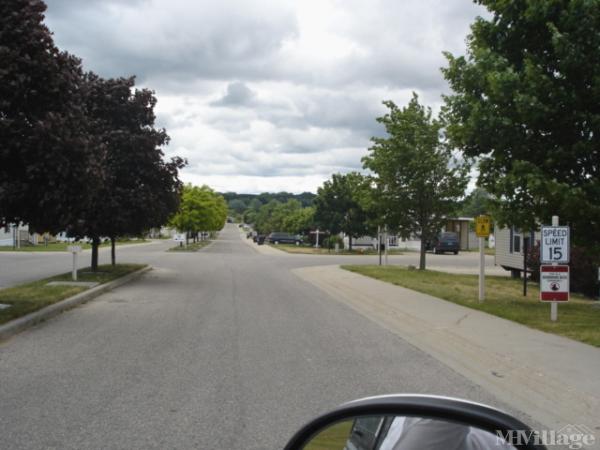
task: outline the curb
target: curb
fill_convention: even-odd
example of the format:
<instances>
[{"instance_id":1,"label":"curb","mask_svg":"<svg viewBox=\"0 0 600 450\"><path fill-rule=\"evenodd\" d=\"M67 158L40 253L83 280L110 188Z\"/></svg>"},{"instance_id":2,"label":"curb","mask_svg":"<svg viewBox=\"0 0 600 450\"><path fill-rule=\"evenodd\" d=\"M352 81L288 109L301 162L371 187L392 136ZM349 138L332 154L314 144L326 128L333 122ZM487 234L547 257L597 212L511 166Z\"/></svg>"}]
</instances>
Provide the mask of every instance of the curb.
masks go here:
<instances>
[{"instance_id":1,"label":"curb","mask_svg":"<svg viewBox=\"0 0 600 450\"><path fill-rule=\"evenodd\" d=\"M34 325L49 319L67 310L89 301L107 292L139 277L153 268L148 266L105 284L100 285L48 306L19 318L13 320L3 325L0 325L0 341L5 340Z\"/></svg>"}]
</instances>

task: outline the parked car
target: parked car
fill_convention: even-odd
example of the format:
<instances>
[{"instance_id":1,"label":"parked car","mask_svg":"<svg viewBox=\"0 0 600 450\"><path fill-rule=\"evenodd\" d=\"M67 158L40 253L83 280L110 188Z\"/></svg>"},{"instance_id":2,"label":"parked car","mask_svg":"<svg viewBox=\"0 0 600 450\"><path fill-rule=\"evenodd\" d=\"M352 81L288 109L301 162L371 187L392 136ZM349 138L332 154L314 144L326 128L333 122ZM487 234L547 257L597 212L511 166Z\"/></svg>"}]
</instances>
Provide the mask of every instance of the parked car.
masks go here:
<instances>
[{"instance_id":1,"label":"parked car","mask_svg":"<svg viewBox=\"0 0 600 450\"><path fill-rule=\"evenodd\" d=\"M451 252L457 255L460 249L460 244L458 234L453 232L443 232L431 241L426 242L426 250L432 250L435 254Z\"/></svg>"},{"instance_id":2,"label":"parked car","mask_svg":"<svg viewBox=\"0 0 600 450\"><path fill-rule=\"evenodd\" d=\"M302 243L302 239L298 236L293 235L288 233L280 232L273 232L268 235L267 240L268 242L276 245L281 243L284 244L292 244L299 245Z\"/></svg>"},{"instance_id":3,"label":"parked car","mask_svg":"<svg viewBox=\"0 0 600 450\"><path fill-rule=\"evenodd\" d=\"M255 238L255 242L259 245L263 245L265 241L265 235L257 235Z\"/></svg>"}]
</instances>

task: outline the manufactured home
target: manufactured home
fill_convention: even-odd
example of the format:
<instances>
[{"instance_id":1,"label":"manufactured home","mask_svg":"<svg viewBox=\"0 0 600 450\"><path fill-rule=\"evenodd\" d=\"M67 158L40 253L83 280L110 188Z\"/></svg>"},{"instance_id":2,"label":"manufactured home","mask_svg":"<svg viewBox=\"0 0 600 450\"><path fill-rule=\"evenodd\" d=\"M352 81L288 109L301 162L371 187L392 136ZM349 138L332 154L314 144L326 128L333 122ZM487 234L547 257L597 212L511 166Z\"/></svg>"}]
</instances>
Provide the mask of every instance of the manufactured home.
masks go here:
<instances>
[{"instance_id":1,"label":"manufactured home","mask_svg":"<svg viewBox=\"0 0 600 450\"><path fill-rule=\"evenodd\" d=\"M525 249L530 250L540 239L540 231L525 231L515 227L504 228L496 227L494 235L495 239L495 264L500 266L506 270L510 270L513 277L520 277L524 267L524 255Z\"/></svg>"},{"instance_id":2,"label":"manufactured home","mask_svg":"<svg viewBox=\"0 0 600 450\"><path fill-rule=\"evenodd\" d=\"M440 232L454 232L458 235L460 246L460 250L465 251L479 248L479 242L475 232L471 230L471 226L475 219L468 217L459 217L457 218L447 218L445 224ZM420 240L412 235L409 239L405 239L390 233L388 236L388 248L401 249L420 250ZM377 248L377 237L367 236L354 239L352 243L353 247L358 248ZM343 235L344 245L348 249L348 237Z\"/></svg>"},{"instance_id":3,"label":"manufactured home","mask_svg":"<svg viewBox=\"0 0 600 450\"><path fill-rule=\"evenodd\" d=\"M0 246L6 246L19 247L23 245L29 245L31 237L29 233L28 225L19 225L9 224L0 228Z\"/></svg>"}]
</instances>

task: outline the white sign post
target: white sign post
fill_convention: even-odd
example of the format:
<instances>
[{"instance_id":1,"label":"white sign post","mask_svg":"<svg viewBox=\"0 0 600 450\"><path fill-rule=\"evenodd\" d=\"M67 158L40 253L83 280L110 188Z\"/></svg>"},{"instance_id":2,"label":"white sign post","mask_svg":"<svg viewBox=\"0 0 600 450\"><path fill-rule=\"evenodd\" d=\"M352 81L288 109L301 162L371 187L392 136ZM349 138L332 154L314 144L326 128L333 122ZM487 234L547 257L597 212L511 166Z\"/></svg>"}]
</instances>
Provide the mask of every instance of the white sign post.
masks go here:
<instances>
[{"instance_id":1,"label":"white sign post","mask_svg":"<svg viewBox=\"0 0 600 450\"><path fill-rule=\"evenodd\" d=\"M323 232L319 230L319 228L318 227L316 231L312 231L308 232L311 234L315 234L316 236L316 241L315 248L319 248L319 238L320 234L328 234L325 232Z\"/></svg>"},{"instance_id":2,"label":"white sign post","mask_svg":"<svg viewBox=\"0 0 600 450\"><path fill-rule=\"evenodd\" d=\"M479 286L478 299L481 304L485 299L485 254L484 252L485 240L490 234L491 221L489 216L483 215L475 218L476 231L479 241Z\"/></svg>"},{"instance_id":3,"label":"white sign post","mask_svg":"<svg viewBox=\"0 0 600 450\"><path fill-rule=\"evenodd\" d=\"M175 234L173 235L173 239L175 242L179 242L179 245L182 246L186 241L186 235L184 234Z\"/></svg>"},{"instance_id":4,"label":"white sign post","mask_svg":"<svg viewBox=\"0 0 600 450\"><path fill-rule=\"evenodd\" d=\"M72 253L73 257L72 278L73 281L77 281L77 265L78 253L81 252L81 246L75 245L71 246L68 246L68 250Z\"/></svg>"}]
</instances>

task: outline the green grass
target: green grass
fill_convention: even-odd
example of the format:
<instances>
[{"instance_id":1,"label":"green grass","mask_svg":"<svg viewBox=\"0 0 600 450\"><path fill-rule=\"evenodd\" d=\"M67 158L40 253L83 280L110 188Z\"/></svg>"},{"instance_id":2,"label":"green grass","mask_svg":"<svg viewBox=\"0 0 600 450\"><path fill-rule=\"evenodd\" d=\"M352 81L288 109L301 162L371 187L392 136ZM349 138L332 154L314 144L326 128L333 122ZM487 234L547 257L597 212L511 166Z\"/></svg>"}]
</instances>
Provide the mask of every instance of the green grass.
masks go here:
<instances>
[{"instance_id":1,"label":"green grass","mask_svg":"<svg viewBox=\"0 0 600 450\"><path fill-rule=\"evenodd\" d=\"M315 248L311 246L301 245L297 246L292 244L280 244L276 245L272 244L265 244L275 248L284 251L288 253L299 254L333 255L377 255L378 253L376 250L371 248L367 249L353 249L352 251L341 249L336 253L334 249L322 248ZM395 250L389 250L387 255L401 255L402 252Z\"/></svg>"},{"instance_id":2,"label":"green grass","mask_svg":"<svg viewBox=\"0 0 600 450\"><path fill-rule=\"evenodd\" d=\"M195 243L191 243L186 246L185 244L182 246L178 245L169 249L168 250L168 251L173 252L196 252L200 250L207 245L213 241L207 240L203 240L205 241L199 241Z\"/></svg>"},{"instance_id":3,"label":"green grass","mask_svg":"<svg viewBox=\"0 0 600 450\"><path fill-rule=\"evenodd\" d=\"M353 423L353 420L346 420L333 425L323 430L314 437L302 450L344 450L350 434Z\"/></svg>"},{"instance_id":4,"label":"green grass","mask_svg":"<svg viewBox=\"0 0 600 450\"><path fill-rule=\"evenodd\" d=\"M522 295L522 280L517 280L506 277L486 276L486 297L483 303L478 303L478 276L453 274L434 271L411 270L398 266L342 266L344 269L421 292L468 307L486 312L540 330L561 335L576 340L600 347L600 302L577 294L571 294L571 299L568 303L560 304L558 308L558 319L555 323L550 320L550 305L539 301L539 286L531 281L528 285L528 297Z\"/></svg>"},{"instance_id":5,"label":"green grass","mask_svg":"<svg viewBox=\"0 0 600 450\"><path fill-rule=\"evenodd\" d=\"M0 303L12 305L8 308L0 310L0 324L2 324L35 311L89 289L83 286L48 286L47 283L53 281L71 281L71 272L0 290ZM78 281L86 281L102 283L108 282L145 267L145 264L117 264L116 266L108 265L102 265L98 267L98 272L92 273L88 267L78 271Z\"/></svg>"},{"instance_id":6,"label":"green grass","mask_svg":"<svg viewBox=\"0 0 600 450\"><path fill-rule=\"evenodd\" d=\"M11 246L0 246L0 251L34 252L67 252L69 246L76 245L81 246L82 250L91 249L91 244L76 242L72 243L62 242L54 242L47 245L41 244L33 245L26 245L16 249ZM117 246L127 244L136 244L147 243L148 241L143 239L129 240L123 239L125 240L117 240L116 244ZM110 241L100 244L100 247L110 247Z\"/></svg>"}]
</instances>

